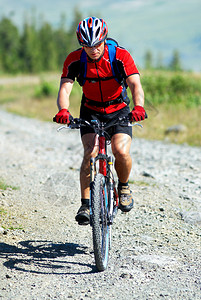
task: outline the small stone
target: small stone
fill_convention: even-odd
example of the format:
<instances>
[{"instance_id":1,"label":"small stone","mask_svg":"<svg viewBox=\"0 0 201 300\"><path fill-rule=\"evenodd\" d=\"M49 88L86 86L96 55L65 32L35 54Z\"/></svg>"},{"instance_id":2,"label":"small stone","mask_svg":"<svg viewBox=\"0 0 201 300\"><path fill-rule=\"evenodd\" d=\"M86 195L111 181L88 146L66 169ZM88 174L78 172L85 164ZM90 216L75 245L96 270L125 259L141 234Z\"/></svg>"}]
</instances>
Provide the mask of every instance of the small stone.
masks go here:
<instances>
[{"instance_id":1,"label":"small stone","mask_svg":"<svg viewBox=\"0 0 201 300\"><path fill-rule=\"evenodd\" d=\"M193 224L201 224L201 213L198 211L189 211L187 212L179 212L179 216L180 215L182 220L187 223L195 225Z\"/></svg>"},{"instance_id":2,"label":"small stone","mask_svg":"<svg viewBox=\"0 0 201 300\"><path fill-rule=\"evenodd\" d=\"M175 133L177 134L182 133L187 131L187 127L186 126L182 124L177 124L179 125L174 125L170 127L168 127L165 131L165 133L166 135L171 133Z\"/></svg>"},{"instance_id":3,"label":"small stone","mask_svg":"<svg viewBox=\"0 0 201 300\"><path fill-rule=\"evenodd\" d=\"M142 176L147 177L154 178L154 176L147 172L143 171L142 174Z\"/></svg>"},{"instance_id":4,"label":"small stone","mask_svg":"<svg viewBox=\"0 0 201 300\"><path fill-rule=\"evenodd\" d=\"M132 275L128 273L123 273L119 276L122 278L131 278Z\"/></svg>"},{"instance_id":5,"label":"small stone","mask_svg":"<svg viewBox=\"0 0 201 300\"><path fill-rule=\"evenodd\" d=\"M7 233L7 231L2 227L0 227L0 234L2 234L6 235Z\"/></svg>"}]
</instances>

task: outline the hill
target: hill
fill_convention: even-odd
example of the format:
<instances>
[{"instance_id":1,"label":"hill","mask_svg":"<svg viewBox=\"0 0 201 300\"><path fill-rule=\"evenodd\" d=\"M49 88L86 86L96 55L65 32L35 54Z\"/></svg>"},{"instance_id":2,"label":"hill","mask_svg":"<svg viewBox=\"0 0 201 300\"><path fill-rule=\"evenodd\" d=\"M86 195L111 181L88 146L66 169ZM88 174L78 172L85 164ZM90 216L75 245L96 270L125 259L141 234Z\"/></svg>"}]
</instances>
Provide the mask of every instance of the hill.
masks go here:
<instances>
[{"instance_id":1,"label":"hill","mask_svg":"<svg viewBox=\"0 0 201 300\"><path fill-rule=\"evenodd\" d=\"M165 0L135 1L111 0L109 3L105 0L95 3L90 0L84 1L77 0L71 1L58 0L57 2L50 0L43 2L32 0L27 1L23 0L19 1L9 0L10 6L7 2L0 0L1 10L1 16L5 15L11 17L16 24L21 26L25 15L31 15L31 11L35 9L36 14L41 16L56 27L59 23L62 12L67 15L67 27L71 23L73 15L73 11L75 7L79 8L85 18L90 15L96 15L101 16L108 22L110 36L112 36L132 52L138 65L142 66L145 51L149 49L154 53L154 58L156 62L159 58L163 60L164 64L168 64L175 48L180 52L183 68L190 69L196 71L201 71L200 60L201 62L201 17L200 19L201 3L199 0L194 0L190 1L186 0L164 1Z\"/></svg>"}]
</instances>

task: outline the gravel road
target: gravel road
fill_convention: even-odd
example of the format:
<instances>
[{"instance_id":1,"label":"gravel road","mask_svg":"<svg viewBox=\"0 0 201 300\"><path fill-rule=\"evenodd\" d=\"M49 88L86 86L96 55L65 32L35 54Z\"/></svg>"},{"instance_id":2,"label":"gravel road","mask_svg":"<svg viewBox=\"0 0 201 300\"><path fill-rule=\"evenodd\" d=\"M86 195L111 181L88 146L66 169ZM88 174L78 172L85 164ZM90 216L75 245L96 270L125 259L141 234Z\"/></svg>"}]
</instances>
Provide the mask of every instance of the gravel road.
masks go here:
<instances>
[{"instance_id":1,"label":"gravel road","mask_svg":"<svg viewBox=\"0 0 201 300\"><path fill-rule=\"evenodd\" d=\"M140 299L201 299L201 172L201 148L157 142L133 138L131 151L133 166L131 177L131 186L135 200L135 208L127 214L118 212L113 229L113 240L108 269L104 272L96 272L92 247L91 230L89 226L81 227L75 222L74 217L80 204L79 171L82 155L82 148L78 131L57 132L58 125L20 117L0 111L0 175L9 185L17 187L17 189L0 190L0 208L6 215L11 226L0 233L0 299Z\"/></svg>"}]
</instances>

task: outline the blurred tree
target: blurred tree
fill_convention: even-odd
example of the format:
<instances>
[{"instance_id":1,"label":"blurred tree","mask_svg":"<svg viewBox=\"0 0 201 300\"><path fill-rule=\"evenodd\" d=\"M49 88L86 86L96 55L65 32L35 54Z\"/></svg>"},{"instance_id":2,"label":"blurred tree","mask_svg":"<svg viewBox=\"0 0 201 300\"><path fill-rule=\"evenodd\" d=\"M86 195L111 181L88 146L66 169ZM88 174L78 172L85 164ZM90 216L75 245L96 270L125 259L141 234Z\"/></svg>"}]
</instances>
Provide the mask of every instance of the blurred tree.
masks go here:
<instances>
[{"instance_id":1,"label":"blurred tree","mask_svg":"<svg viewBox=\"0 0 201 300\"><path fill-rule=\"evenodd\" d=\"M78 8L75 8L74 12L74 16L72 24L70 29L68 33L68 52L70 52L78 48L79 48L79 44L77 40L76 31L77 27L79 23L82 19L82 16Z\"/></svg>"},{"instance_id":2,"label":"blurred tree","mask_svg":"<svg viewBox=\"0 0 201 300\"><path fill-rule=\"evenodd\" d=\"M65 15L62 15L60 25L57 29L53 28L49 23L45 22L41 16L37 21L36 15L34 10L32 10L32 17L26 15L21 34L8 18L2 18L0 21L0 71L11 72L18 71L32 73L43 71L48 71L55 70L59 67L60 70L67 55L72 51L78 48L79 46L76 35L76 29L78 24L82 19L81 14L78 9L75 9L73 21L69 29L65 29L66 23L66 19Z\"/></svg>"},{"instance_id":3,"label":"blurred tree","mask_svg":"<svg viewBox=\"0 0 201 300\"><path fill-rule=\"evenodd\" d=\"M23 71L32 73L40 71L42 67L40 48L38 40L37 32L35 26L32 24L31 26L26 20L23 27L23 32L21 37L20 52L19 54L21 62L22 70Z\"/></svg>"},{"instance_id":4,"label":"blurred tree","mask_svg":"<svg viewBox=\"0 0 201 300\"><path fill-rule=\"evenodd\" d=\"M0 22L0 67L2 71L9 72L14 72L18 71L19 67L19 62L18 55L20 43L20 39L17 27L13 25L11 21L7 18L3 18Z\"/></svg>"},{"instance_id":5,"label":"blurred tree","mask_svg":"<svg viewBox=\"0 0 201 300\"><path fill-rule=\"evenodd\" d=\"M156 68L159 69L163 69L164 68L163 63L163 57L161 52L159 52L157 56Z\"/></svg>"},{"instance_id":6,"label":"blurred tree","mask_svg":"<svg viewBox=\"0 0 201 300\"><path fill-rule=\"evenodd\" d=\"M145 59L144 57L145 61L145 69L152 69L153 67L153 56L151 50L147 50L145 54Z\"/></svg>"},{"instance_id":7,"label":"blurred tree","mask_svg":"<svg viewBox=\"0 0 201 300\"><path fill-rule=\"evenodd\" d=\"M66 21L66 16L63 14L61 17L59 28L54 31L54 40L56 45L57 55L57 63L60 69L63 65L63 63L67 55L69 44L69 36L67 31L65 27Z\"/></svg>"},{"instance_id":8,"label":"blurred tree","mask_svg":"<svg viewBox=\"0 0 201 300\"><path fill-rule=\"evenodd\" d=\"M37 36L38 37L38 41L40 53L41 66L42 70L48 71L53 70L55 70L57 67L57 47L58 47L55 42L53 29L52 28L50 24L46 23L44 23L40 29Z\"/></svg>"},{"instance_id":9,"label":"blurred tree","mask_svg":"<svg viewBox=\"0 0 201 300\"><path fill-rule=\"evenodd\" d=\"M173 53L173 55L169 65L169 68L174 71L178 71L182 70L180 58L180 55L178 51L176 50L174 50Z\"/></svg>"}]
</instances>

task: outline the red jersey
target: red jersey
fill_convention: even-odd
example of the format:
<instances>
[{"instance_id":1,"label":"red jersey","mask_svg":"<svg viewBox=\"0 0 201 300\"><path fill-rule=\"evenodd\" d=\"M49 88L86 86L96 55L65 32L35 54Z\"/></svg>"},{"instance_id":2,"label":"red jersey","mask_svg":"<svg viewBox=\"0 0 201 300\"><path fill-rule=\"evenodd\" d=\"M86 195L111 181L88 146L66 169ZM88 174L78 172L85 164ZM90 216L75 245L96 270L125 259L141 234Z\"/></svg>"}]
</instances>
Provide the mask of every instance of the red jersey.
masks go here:
<instances>
[{"instance_id":1,"label":"red jersey","mask_svg":"<svg viewBox=\"0 0 201 300\"><path fill-rule=\"evenodd\" d=\"M92 60L87 56L87 70L86 77L87 79L82 87L85 98L86 99L85 106L98 112L103 113L111 113L121 109L127 105L125 102L110 105L101 107L101 103L107 104L108 101L112 101L118 98L121 94L123 89L122 85L117 82L113 75L111 66L109 58L108 47L106 44L103 56L97 61ZM133 59L128 51L120 47L116 47L116 61L124 79L134 74L140 74L135 64ZM62 78L68 78L74 81L79 76L80 70L80 59L83 48L72 52L68 55L64 63L63 68ZM93 101L99 102L99 105L89 105ZM108 81L103 79L108 78ZM86 101L89 100L89 103Z\"/></svg>"}]
</instances>

